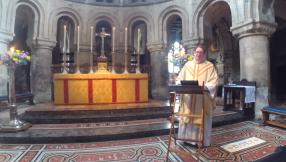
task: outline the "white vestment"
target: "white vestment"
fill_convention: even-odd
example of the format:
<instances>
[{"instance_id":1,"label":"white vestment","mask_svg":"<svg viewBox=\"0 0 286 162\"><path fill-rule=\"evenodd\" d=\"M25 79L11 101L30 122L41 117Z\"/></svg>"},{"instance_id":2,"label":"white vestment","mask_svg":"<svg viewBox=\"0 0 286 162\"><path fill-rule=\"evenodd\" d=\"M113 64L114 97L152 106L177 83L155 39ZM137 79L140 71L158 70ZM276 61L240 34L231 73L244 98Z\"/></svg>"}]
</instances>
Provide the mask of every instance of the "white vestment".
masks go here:
<instances>
[{"instance_id":1,"label":"white vestment","mask_svg":"<svg viewBox=\"0 0 286 162\"><path fill-rule=\"evenodd\" d=\"M218 83L218 77L215 69L212 63L205 60L199 63L192 61L187 62L180 72L179 76L176 78L179 80L198 80L200 86L204 82L210 93L207 93L204 98L205 98L204 107L204 120L203 137L204 141L203 146L210 146L211 142L212 117L212 111L215 107L215 102L216 86ZM179 132L178 134L179 138L199 140L199 125L202 119L198 118L181 117L179 124ZM203 108L202 101L202 95L186 94L182 94L184 95L180 95L180 114L201 114L202 106ZM192 144L196 144L193 141Z\"/></svg>"}]
</instances>

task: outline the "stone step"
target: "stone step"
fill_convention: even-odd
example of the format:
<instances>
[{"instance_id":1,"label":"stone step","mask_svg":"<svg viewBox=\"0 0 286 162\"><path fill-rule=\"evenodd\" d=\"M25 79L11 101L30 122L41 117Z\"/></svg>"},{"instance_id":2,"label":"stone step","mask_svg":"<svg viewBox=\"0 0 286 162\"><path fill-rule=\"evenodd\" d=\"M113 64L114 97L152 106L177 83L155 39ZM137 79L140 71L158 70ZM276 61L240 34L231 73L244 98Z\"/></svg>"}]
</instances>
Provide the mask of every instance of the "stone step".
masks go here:
<instances>
[{"instance_id":1,"label":"stone step","mask_svg":"<svg viewBox=\"0 0 286 162\"><path fill-rule=\"evenodd\" d=\"M70 111L62 110L57 111L51 110L39 111L29 110L19 116L20 119L29 122L33 124L47 124L80 123L88 123L107 122L124 121L143 120L147 119L166 118L170 116L170 110L168 106L164 107L160 107L142 108L127 109L109 110L68 110Z\"/></svg>"},{"instance_id":2,"label":"stone step","mask_svg":"<svg viewBox=\"0 0 286 162\"><path fill-rule=\"evenodd\" d=\"M0 133L0 143L5 144L26 144L30 143L37 144L60 143L72 143L91 142L95 142L115 140L123 140L127 139L148 137L155 136L168 135L170 131L170 122L165 118L159 118L155 119L130 121L113 122L91 123L63 124L35 124L29 129L25 131L16 133ZM177 131L177 125L176 127L176 133Z\"/></svg>"}]
</instances>

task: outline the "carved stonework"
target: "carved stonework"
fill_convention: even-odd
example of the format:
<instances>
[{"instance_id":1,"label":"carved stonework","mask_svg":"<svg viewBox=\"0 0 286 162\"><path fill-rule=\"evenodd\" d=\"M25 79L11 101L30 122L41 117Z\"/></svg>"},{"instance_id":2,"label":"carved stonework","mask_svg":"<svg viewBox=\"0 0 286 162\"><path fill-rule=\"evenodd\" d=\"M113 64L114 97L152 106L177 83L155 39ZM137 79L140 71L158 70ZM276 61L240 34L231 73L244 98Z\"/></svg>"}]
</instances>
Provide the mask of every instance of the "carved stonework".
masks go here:
<instances>
[{"instance_id":1,"label":"carved stonework","mask_svg":"<svg viewBox=\"0 0 286 162\"><path fill-rule=\"evenodd\" d=\"M1 34L0 39L0 43L8 44L9 42L13 40L14 34L3 30L1 28L0 31L0 36ZM8 50L6 49L2 49L2 51L4 50Z\"/></svg>"},{"instance_id":2,"label":"carved stonework","mask_svg":"<svg viewBox=\"0 0 286 162\"><path fill-rule=\"evenodd\" d=\"M162 42L152 42L154 43L149 43L148 42L147 47L150 52L159 51L164 51L164 52L168 51L167 46L168 45Z\"/></svg>"},{"instance_id":3,"label":"carved stonework","mask_svg":"<svg viewBox=\"0 0 286 162\"><path fill-rule=\"evenodd\" d=\"M187 53L191 53L192 54L195 47L196 48L198 46L209 47L211 44L212 40L209 40L201 37L197 37L195 38L190 38L182 41L182 44L185 49L186 49ZM188 52L191 50L192 52Z\"/></svg>"},{"instance_id":4,"label":"carved stonework","mask_svg":"<svg viewBox=\"0 0 286 162\"><path fill-rule=\"evenodd\" d=\"M263 34L268 35L273 33L276 29L277 24L275 23L268 22L264 21L256 22L256 21L252 19L252 20L247 21L244 23L243 24L234 26L230 28L230 30L233 34L235 36L239 36L239 37L246 34Z\"/></svg>"},{"instance_id":5,"label":"carved stonework","mask_svg":"<svg viewBox=\"0 0 286 162\"><path fill-rule=\"evenodd\" d=\"M55 47L56 43L56 41L54 40L45 39L39 38L35 38L37 39L28 39L27 41L27 45L31 48L47 49L51 50Z\"/></svg>"}]
</instances>

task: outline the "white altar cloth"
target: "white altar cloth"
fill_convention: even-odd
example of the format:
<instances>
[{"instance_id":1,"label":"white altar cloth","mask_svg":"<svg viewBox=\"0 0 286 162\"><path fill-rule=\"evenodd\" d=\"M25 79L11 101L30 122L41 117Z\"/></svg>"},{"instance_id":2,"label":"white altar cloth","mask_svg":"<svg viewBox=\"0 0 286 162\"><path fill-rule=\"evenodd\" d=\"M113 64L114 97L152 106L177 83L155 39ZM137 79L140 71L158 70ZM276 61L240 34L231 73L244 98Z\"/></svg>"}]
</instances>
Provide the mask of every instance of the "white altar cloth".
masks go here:
<instances>
[{"instance_id":1,"label":"white altar cloth","mask_svg":"<svg viewBox=\"0 0 286 162\"><path fill-rule=\"evenodd\" d=\"M236 87L244 87L245 89L245 94L246 92L245 97L245 103L250 103L255 102L255 88L256 90L255 86L247 86L235 85L231 85L229 86ZM223 86L222 93L222 98L224 98L224 88ZM227 98L230 98L231 96L232 95L228 93L227 96Z\"/></svg>"}]
</instances>

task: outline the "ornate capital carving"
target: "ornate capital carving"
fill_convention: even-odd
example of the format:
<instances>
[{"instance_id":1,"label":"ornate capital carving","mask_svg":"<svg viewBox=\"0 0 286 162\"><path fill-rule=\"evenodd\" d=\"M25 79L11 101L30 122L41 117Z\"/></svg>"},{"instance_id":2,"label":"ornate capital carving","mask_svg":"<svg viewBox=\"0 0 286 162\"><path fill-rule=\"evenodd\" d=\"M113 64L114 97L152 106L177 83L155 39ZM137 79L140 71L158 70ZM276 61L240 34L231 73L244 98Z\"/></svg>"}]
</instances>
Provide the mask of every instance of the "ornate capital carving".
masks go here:
<instances>
[{"instance_id":1,"label":"ornate capital carving","mask_svg":"<svg viewBox=\"0 0 286 162\"><path fill-rule=\"evenodd\" d=\"M230 31L234 34L232 35L240 37L246 34L248 35L251 34L256 34L269 35L273 33L276 29L277 24L275 23L264 21L256 21L252 19L248 21L247 21L242 24L241 24L234 26L233 25L230 29Z\"/></svg>"},{"instance_id":2,"label":"ornate capital carving","mask_svg":"<svg viewBox=\"0 0 286 162\"><path fill-rule=\"evenodd\" d=\"M57 42L54 40L45 39L39 38L31 38L33 39L29 39L26 41L27 43L30 48L39 49L45 49L52 50L55 46Z\"/></svg>"},{"instance_id":3,"label":"ornate capital carving","mask_svg":"<svg viewBox=\"0 0 286 162\"><path fill-rule=\"evenodd\" d=\"M211 40L204 38L198 37L194 37L196 38L189 38L185 40L182 41L182 43L183 47L187 50L194 48L196 48L198 46L209 47L211 44Z\"/></svg>"},{"instance_id":4,"label":"ornate capital carving","mask_svg":"<svg viewBox=\"0 0 286 162\"><path fill-rule=\"evenodd\" d=\"M163 42L150 42L152 43L148 43L147 46L147 47L150 52L154 52L158 51L167 52L168 51L167 47L169 46Z\"/></svg>"},{"instance_id":5,"label":"ornate capital carving","mask_svg":"<svg viewBox=\"0 0 286 162\"><path fill-rule=\"evenodd\" d=\"M2 29L0 29L0 43L2 43L7 44L13 40L14 34L15 33L8 32Z\"/></svg>"}]
</instances>

